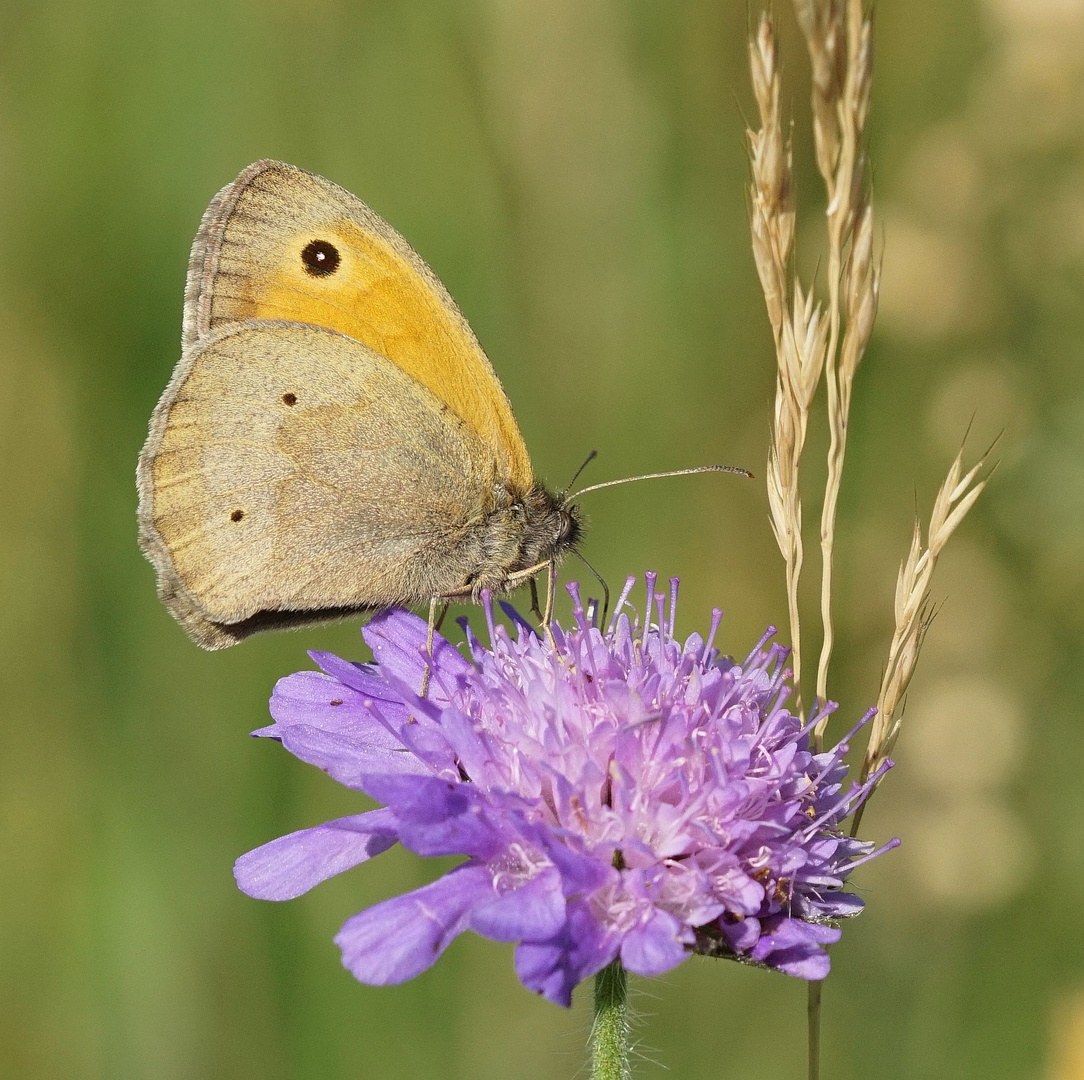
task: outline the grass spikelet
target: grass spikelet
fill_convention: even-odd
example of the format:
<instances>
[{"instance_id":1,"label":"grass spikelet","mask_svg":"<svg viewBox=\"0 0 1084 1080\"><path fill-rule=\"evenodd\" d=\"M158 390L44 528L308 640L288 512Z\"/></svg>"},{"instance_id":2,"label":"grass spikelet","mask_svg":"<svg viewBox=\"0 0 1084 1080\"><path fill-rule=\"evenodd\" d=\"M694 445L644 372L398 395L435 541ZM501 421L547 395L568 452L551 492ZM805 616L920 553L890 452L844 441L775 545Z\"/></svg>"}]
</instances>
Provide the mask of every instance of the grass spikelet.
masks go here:
<instances>
[{"instance_id":1,"label":"grass spikelet","mask_svg":"<svg viewBox=\"0 0 1084 1080\"><path fill-rule=\"evenodd\" d=\"M978 499L988 480L976 478L988 459L988 454L963 475L961 450L953 462L935 499L924 544L920 523L916 520L910 548L898 574L894 604L894 632L878 697L877 714L872 725L862 769L863 781L890 756L899 734L906 692L914 672L925 635L935 613L930 598L930 586L938 558L951 536Z\"/></svg>"},{"instance_id":2,"label":"grass spikelet","mask_svg":"<svg viewBox=\"0 0 1084 1080\"><path fill-rule=\"evenodd\" d=\"M789 264L794 232L791 149L789 137L784 135L779 106L780 86L774 30L767 15L762 16L750 45L750 63L761 128L747 132L751 157L750 215L752 246L772 329L777 361L777 376L768 466L769 509L773 533L786 566L786 582L794 679L800 707L801 635L798 590L804 555L799 477L811 406L824 367L829 327L811 292L804 292L799 281L789 282Z\"/></svg>"}]
</instances>

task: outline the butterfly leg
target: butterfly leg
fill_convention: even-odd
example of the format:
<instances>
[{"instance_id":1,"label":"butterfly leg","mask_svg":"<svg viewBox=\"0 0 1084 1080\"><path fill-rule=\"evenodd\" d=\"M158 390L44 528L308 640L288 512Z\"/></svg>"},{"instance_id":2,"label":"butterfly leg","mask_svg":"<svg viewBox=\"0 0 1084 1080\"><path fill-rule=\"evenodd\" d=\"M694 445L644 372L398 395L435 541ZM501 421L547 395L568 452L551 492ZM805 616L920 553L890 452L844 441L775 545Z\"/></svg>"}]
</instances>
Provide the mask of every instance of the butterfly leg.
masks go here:
<instances>
[{"instance_id":1,"label":"butterfly leg","mask_svg":"<svg viewBox=\"0 0 1084 1080\"><path fill-rule=\"evenodd\" d=\"M545 609L543 619L545 630L551 644L555 644L550 626L553 612L557 578L557 561L549 561L546 570L546 580L547 584Z\"/></svg>"},{"instance_id":2,"label":"butterfly leg","mask_svg":"<svg viewBox=\"0 0 1084 1080\"><path fill-rule=\"evenodd\" d=\"M433 656L435 634L439 631L450 605L448 601L440 602L442 597L432 597L430 603L427 639L427 660L419 697L426 698L431 675L431 664Z\"/></svg>"},{"instance_id":3,"label":"butterfly leg","mask_svg":"<svg viewBox=\"0 0 1084 1080\"><path fill-rule=\"evenodd\" d=\"M552 642L552 633L548 630L552 616L557 576L557 563L553 560L534 565L510 575L508 581L509 587L516 587L526 579L530 582L532 601L531 611L537 616ZM544 611L539 611L539 601L535 575L545 569L547 576L547 593Z\"/></svg>"}]
</instances>

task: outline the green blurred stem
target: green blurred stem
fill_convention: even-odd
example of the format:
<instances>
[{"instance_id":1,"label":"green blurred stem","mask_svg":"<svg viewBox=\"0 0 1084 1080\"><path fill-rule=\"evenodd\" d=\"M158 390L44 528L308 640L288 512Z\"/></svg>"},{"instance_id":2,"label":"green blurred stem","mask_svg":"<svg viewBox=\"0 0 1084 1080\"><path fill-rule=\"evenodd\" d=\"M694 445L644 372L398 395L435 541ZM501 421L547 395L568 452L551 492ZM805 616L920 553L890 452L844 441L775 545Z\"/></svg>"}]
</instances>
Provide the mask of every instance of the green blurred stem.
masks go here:
<instances>
[{"instance_id":1,"label":"green blurred stem","mask_svg":"<svg viewBox=\"0 0 1084 1080\"><path fill-rule=\"evenodd\" d=\"M590 1041L592 1080L628 1080L631 1076L629 1061L628 976L618 958L596 975L594 985L594 1018Z\"/></svg>"},{"instance_id":2,"label":"green blurred stem","mask_svg":"<svg viewBox=\"0 0 1084 1080\"><path fill-rule=\"evenodd\" d=\"M823 980L808 983L807 1012L808 1046L808 1080L819 1080L820 1072L820 1043L821 1001Z\"/></svg>"}]
</instances>

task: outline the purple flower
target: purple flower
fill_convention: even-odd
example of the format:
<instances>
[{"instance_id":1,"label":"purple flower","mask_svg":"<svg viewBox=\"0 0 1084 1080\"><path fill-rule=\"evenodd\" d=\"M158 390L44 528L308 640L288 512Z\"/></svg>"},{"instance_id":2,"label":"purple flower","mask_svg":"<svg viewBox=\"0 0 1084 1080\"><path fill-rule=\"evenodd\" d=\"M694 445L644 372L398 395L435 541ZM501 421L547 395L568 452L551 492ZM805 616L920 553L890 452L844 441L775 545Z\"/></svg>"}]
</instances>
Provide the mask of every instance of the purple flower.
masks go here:
<instances>
[{"instance_id":1,"label":"purple flower","mask_svg":"<svg viewBox=\"0 0 1084 1080\"><path fill-rule=\"evenodd\" d=\"M858 807L879 775L844 792L846 741L818 755L811 747L813 716L805 726L785 708L789 689L786 650L763 639L741 665L721 656L712 645L722 614L715 611L707 640L694 633L683 645L673 637L678 581L672 580L668 604L649 573L645 578L654 619L629 615L630 577L605 633L589 623L573 585L575 627L542 635L505 604L518 632L514 639L485 603L489 646L466 630L468 657L437 635L427 696L418 697L426 665L427 622L401 609L378 614L362 631L376 664L354 664L327 653L312 653L322 672L300 672L279 681L270 703L275 724L254 733L280 740L290 752L383 804L381 808L290 834L244 855L236 863L237 882L248 895L280 901L400 843L420 855L463 855L465 862L432 884L373 906L347 920L337 937L346 968L370 985L403 982L429 967L457 935L468 929L494 940L517 943L514 965L523 984L566 1006L576 985L618 957L634 974L660 975L696 952L743 960L807 979L822 979L830 969L826 947L841 936L833 921L857 913L863 904L842 888L852 868L881 852L842 833L840 822Z\"/></svg>"}]
</instances>

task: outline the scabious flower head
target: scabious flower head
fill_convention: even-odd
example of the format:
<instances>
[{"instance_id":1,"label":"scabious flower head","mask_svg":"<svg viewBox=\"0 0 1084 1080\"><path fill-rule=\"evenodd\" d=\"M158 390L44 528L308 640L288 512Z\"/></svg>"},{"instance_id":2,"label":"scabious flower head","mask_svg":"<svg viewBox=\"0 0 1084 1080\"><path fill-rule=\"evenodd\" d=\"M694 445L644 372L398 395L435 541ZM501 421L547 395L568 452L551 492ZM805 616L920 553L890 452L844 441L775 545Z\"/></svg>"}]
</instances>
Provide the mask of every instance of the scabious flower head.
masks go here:
<instances>
[{"instance_id":1,"label":"scabious flower head","mask_svg":"<svg viewBox=\"0 0 1084 1080\"><path fill-rule=\"evenodd\" d=\"M289 751L384 805L378 809L290 834L242 856L235 865L238 884L253 897L289 899L398 843L423 856L462 854L466 861L433 883L353 915L336 936L346 968L366 984L399 984L429 967L457 935L468 929L494 940L516 943L515 966L525 986L566 1006L576 985L618 957L634 974L660 975L696 952L740 959L808 979L824 978L830 965L825 948L841 936L833 920L858 913L862 902L842 889L850 870L880 852L842 832L839 823L859 805L879 775L844 792L846 741L820 754L812 749L810 728L788 711L787 650L763 639L741 664L720 656L712 644L722 615L715 611L707 640L695 633L682 644L674 638L676 578L667 597L655 592L655 575L648 574L645 615L629 614L630 578L605 632L590 623L572 586L575 626L541 634L505 605L517 635L496 623L487 598L488 646L466 631L466 656L437 635L426 696L419 696L428 659L426 621L400 609L379 614L362 630L376 664L354 664L327 653L312 653L322 672L299 672L280 681L270 702L274 724L254 734L278 739Z\"/></svg>"}]
</instances>

